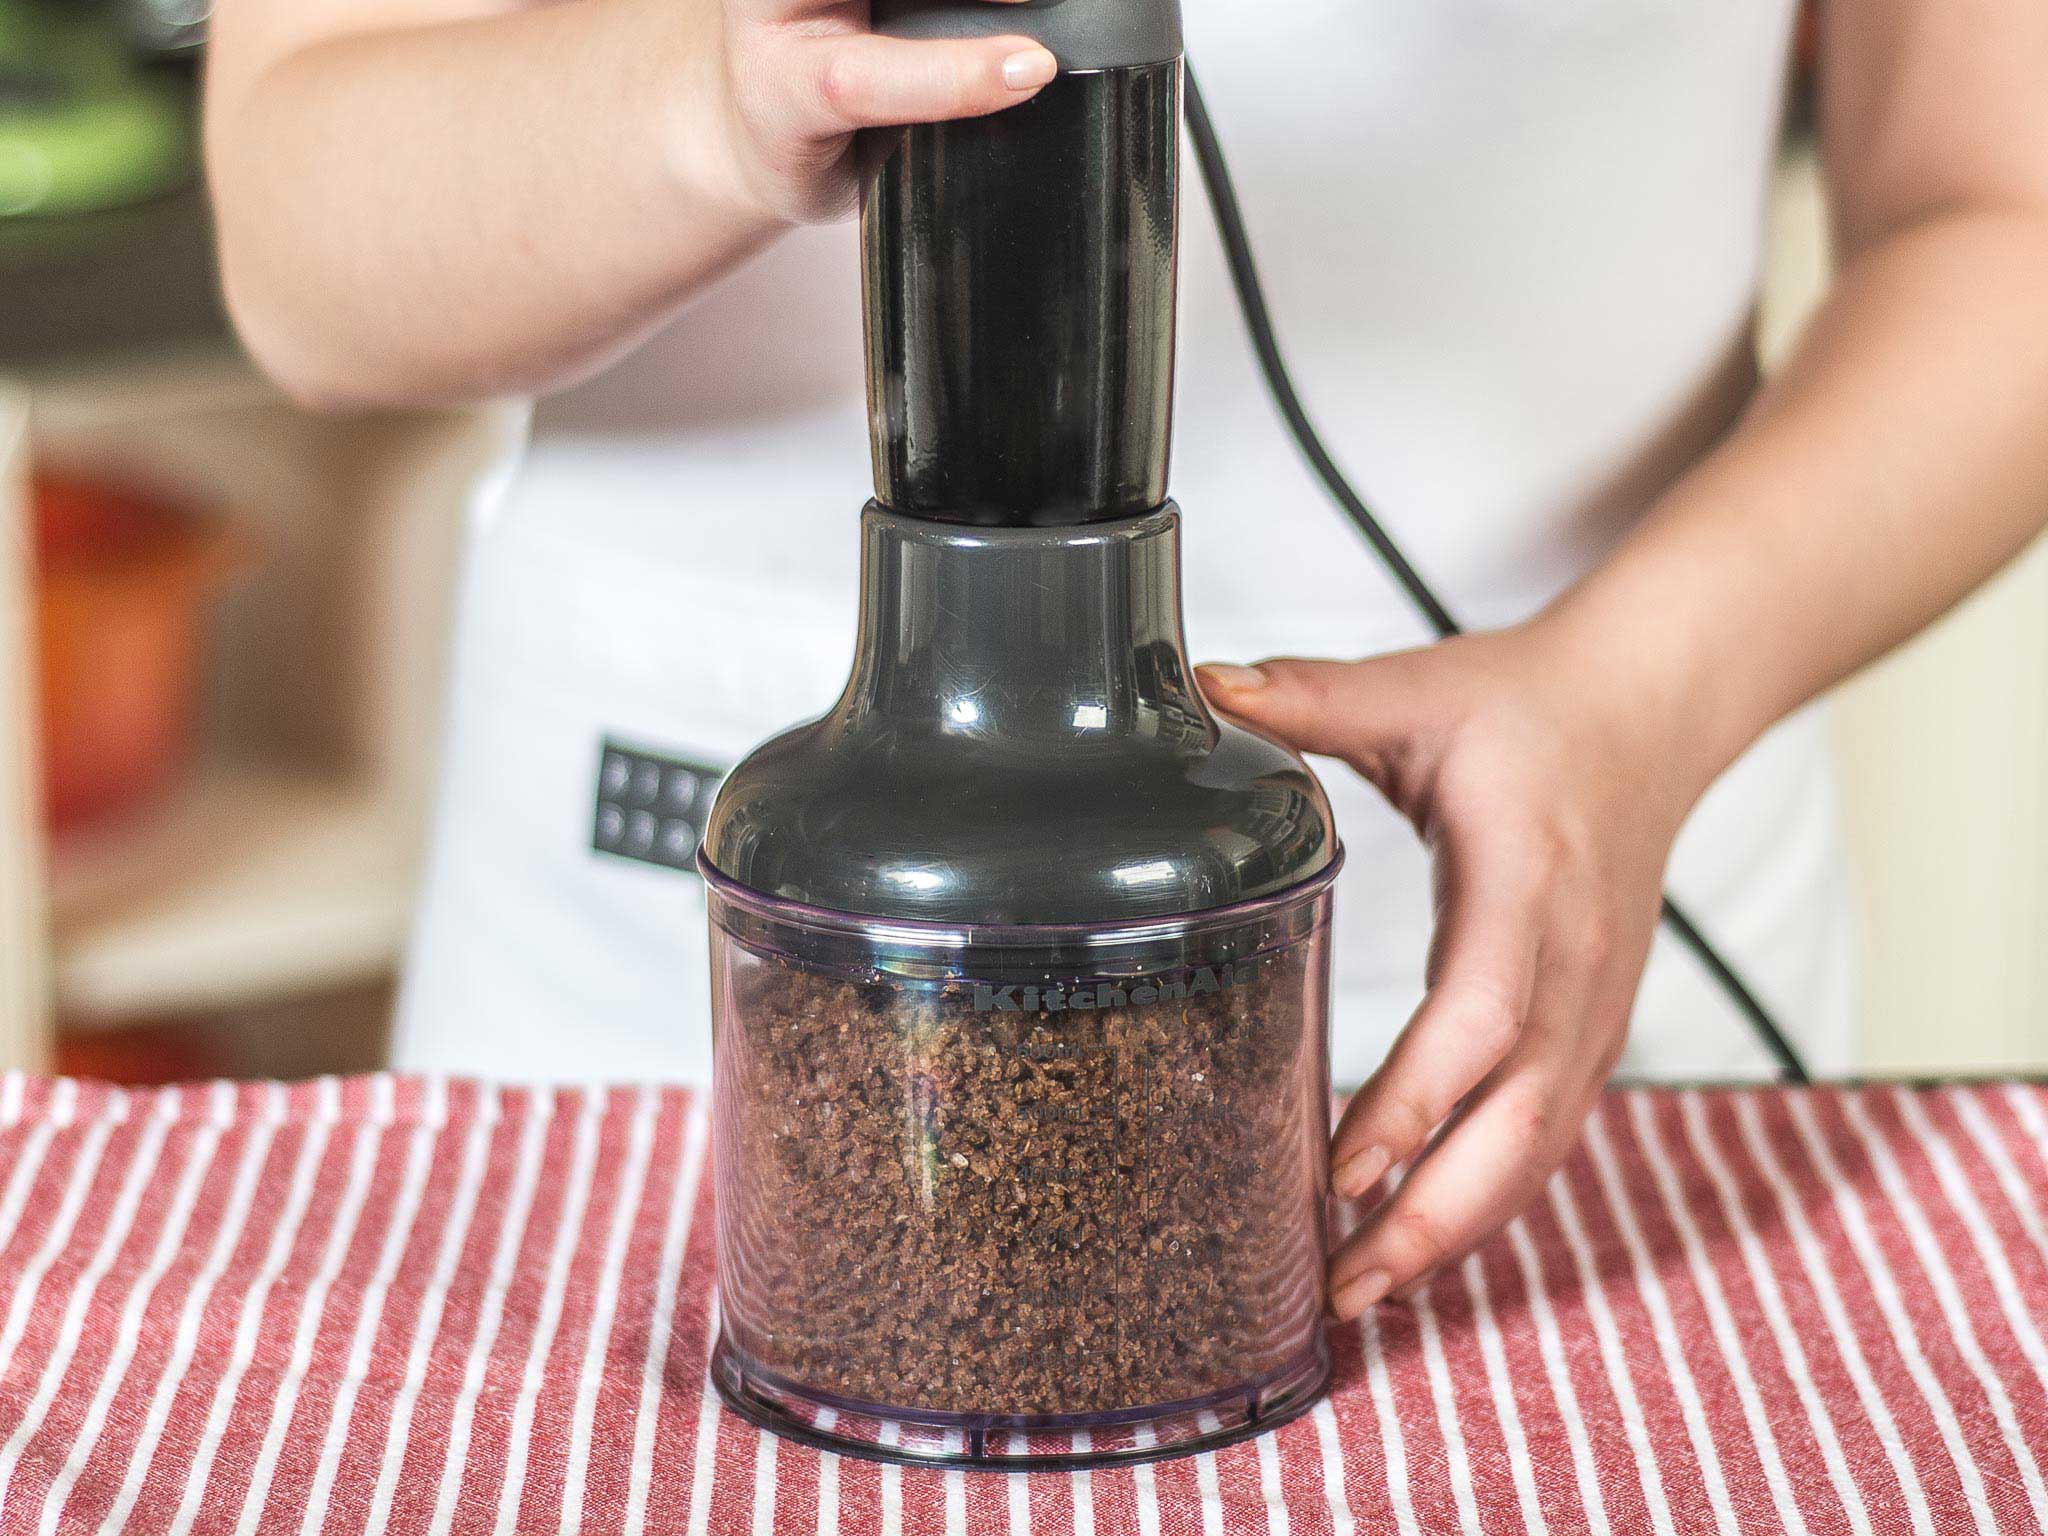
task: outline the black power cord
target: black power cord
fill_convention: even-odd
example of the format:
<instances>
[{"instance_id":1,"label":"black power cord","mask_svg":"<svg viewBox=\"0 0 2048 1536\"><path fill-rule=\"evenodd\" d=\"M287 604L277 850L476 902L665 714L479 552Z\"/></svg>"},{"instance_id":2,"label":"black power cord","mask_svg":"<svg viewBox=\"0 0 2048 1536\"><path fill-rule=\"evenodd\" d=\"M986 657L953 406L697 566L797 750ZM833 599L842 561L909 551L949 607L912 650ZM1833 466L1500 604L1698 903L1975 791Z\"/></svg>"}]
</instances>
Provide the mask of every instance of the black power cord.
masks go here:
<instances>
[{"instance_id":1,"label":"black power cord","mask_svg":"<svg viewBox=\"0 0 2048 1536\"><path fill-rule=\"evenodd\" d=\"M1185 110L1190 137L1215 216L1239 306L1250 333L1265 382L1296 443L1335 502L1339 505L1440 638L1456 637L1464 630L1342 473L1309 418L1283 358L1250 243L1248 230L1216 132L1191 67L1185 74ZM1666 892L1662 904L1662 920L1676 938L1691 951L1743 1015L1790 1082L1804 1084L1811 1080L1804 1063L1771 1013L1684 910Z\"/></svg>"}]
</instances>

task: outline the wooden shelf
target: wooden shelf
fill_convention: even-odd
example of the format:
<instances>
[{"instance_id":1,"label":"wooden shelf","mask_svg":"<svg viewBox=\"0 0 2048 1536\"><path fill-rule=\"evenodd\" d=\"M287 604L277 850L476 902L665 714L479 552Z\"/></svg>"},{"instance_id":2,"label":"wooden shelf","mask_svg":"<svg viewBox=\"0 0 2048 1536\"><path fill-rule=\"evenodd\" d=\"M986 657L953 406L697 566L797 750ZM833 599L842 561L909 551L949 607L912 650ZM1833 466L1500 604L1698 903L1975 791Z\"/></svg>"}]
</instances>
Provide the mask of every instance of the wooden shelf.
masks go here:
<instances>
[{"instance_id":1,"label":"wooden shelf","mask_svg":"<svg viewBox=\"0 0 2048 1536\"><path fill-rule=\"evenodd\" d=\"M31 582L24 554L28 547L27 500L28 400L25 393L0 381L0 1061L9 1067L44 1068L49 1062L49 1042L44 1022L47 983L45 870L41 840L35 831L39 800L33 733L33 685L28 669L13 659L26 655L33 624Z\"/></svg>"},{"instance_id":2,"label":"wooden shelf","mask_svg":"<svg viewBox=\"0 0 2048 1536\"><path fill-rule=\"evenodd\" d=\"M53 998L60 1017L73 1028L227 1008L376 977L389 971L401 951L409 919L416 837L405 818L369 790L264 765L213 765L198 772L166 805L127 825L65 839L52 851Z\"/></svg>"},{"instance_id":3,"label":"wooden shelf","mask_svg":"<svg viewBox=\"0 0 2048 1536\"><path fill-rule=\"evenodd\" d=\"M448 604L466 512L514 454L525 416L519 405L323 419L298 411L218 342L165 353L44 366L0 385L0 1066L46 1062L53 1018L85 1031L231 1014L289 1023L307 1000L389 976L406 940L424 810L431 793ZM234 520L263 554L260 567L208 611L205 702L196 726L206 758L164 804L134 821L44 848L30 746L26 473L31 461L130 482Z\"/></svg>"}]
</instances>

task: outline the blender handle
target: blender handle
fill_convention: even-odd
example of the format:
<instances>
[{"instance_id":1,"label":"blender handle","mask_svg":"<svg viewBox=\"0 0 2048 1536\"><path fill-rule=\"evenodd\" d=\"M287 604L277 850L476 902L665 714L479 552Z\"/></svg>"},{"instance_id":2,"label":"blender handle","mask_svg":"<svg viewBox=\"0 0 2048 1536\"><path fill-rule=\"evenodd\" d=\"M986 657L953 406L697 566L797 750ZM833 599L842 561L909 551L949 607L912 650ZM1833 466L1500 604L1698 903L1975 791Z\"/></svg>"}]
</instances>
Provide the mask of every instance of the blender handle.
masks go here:
<instances>
[{"instance_id":1,"label":"blender handle","mask_svg":"<svg viewBox=\"0 0 2048 1536\"><path fill-rule=\"evenodd\" d=\"M870 434L877 500L894 513L972 525L1062 527L1149 515L1167 500L1175 323L1181 63L1177 0L1057 0L999 6L979 0L876 0L876 19L893 31L916 25L924 37L1037 28L1067 70L1028 101L980 118L866 131L863 137L862 236Z\"/></svg>"},{"instance_id":2,"label":"blender handle","mask_svg":"<svg viewBox=\"0 0 2048 1536\"><path fill-rule=\"evenodd\" d=\"M1170 62L1183 54L1180 0L1025 0L1018 4L992 5L983 0L873 0L875 30L891 36L922 39L1022 35L1039 42L1053 52L1065 72L1126 68Z\"/></svg>"}]
</instances>

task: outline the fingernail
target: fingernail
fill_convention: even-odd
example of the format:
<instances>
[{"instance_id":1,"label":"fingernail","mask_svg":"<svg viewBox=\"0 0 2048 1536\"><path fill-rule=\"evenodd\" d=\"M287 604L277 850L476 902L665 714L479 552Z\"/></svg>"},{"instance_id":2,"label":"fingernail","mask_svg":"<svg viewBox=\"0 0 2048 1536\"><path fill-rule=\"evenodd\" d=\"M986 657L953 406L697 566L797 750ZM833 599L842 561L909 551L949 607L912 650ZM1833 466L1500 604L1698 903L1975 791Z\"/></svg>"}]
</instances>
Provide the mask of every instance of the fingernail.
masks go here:
<instances>
[{"instance_id":1,"label":"fingernail","mask_svg":"<svg viewBox=\"0 0 2048 1536\"><path fill-rule=\"evenodd\" d=\"M1331 1313L1341 1321L1347 1321L1362 1315L1366 1311L1383 1300L1391 1286L1391 1276L1387 1271L1375 1269L1359 1276L1337 1290L1331 1298Z\"/></svg>"},{"instance_id":2,"label":"fingernail","mask_svg":"<svg viewBox=\"0 0 2048 1536\"><path fill-rule=\"evenodd\" d=\"M1355 1155L1337 1168L1333 1176L1333 1184L1339 1194L1348 1198L1356 1198L1367 1192L1387 1171L1391 1163L1391 1155L1384 1147L1373 1146Z\"/></svg>"},{"instance_id":3,"label":"fingernail","mask_svg":"<svg viewBox=\"0 0 2048 1536\"><path fill-rule=\"evenodd\" d=\"M1057 59L1047 50L1040 47L1011 54L1002 63L1002 76L1006 86L1013 90L1033 90L1048 84L1057 73Z\"/></svg>"},{"instance_id":4,"label":"fingernail","mask_svg":"<svg viewBox=\"0 0 2048 1536\"><path fill-rule=\"evenodd\" d=\"M1230 691L1249 691L1266 687L1269 680L1264 672L1257 668L1230 664L1206 664L1197 668L1198 675L1203 682Z\"/></svg>"}]
</instances>

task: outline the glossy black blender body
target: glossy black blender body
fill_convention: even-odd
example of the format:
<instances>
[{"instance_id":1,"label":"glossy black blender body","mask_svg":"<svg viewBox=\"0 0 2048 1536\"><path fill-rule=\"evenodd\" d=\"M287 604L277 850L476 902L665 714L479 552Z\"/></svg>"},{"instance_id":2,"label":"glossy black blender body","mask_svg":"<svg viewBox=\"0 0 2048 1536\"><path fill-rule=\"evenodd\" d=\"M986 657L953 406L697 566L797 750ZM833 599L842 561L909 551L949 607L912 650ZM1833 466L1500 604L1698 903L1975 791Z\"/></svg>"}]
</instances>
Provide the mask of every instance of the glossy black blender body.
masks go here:
<instances>
[{"instance_id":1,"label":"glossy black blender body","mask_svg":"<svg viewBox=\"0 0 2048 1536\"><path fill-rule=\"evenodd\" d=\"M713 924L721 1329L713 1376L733 1408L781 1432L858 1453L953 1465L1072 1466L1201 1448L1273 1425L1310 1404L1328 1377L1323 1306L1329 891L1341 857L1325 796L1298 756L1211 713L1195 687L1181 631L1178 511L1166 497L1174 338L1181 71L1177 7L1148 0L1046 0L1027 6L881 4L878 23L904 33L1031 30L1062 58L1063 72L1037 99L995 117L867 135L862 230L875 498L862 517L862 610L851 679L830 713L764 744L731 774L711 815L702 856Z\"/></svg>"}]
</instances>

